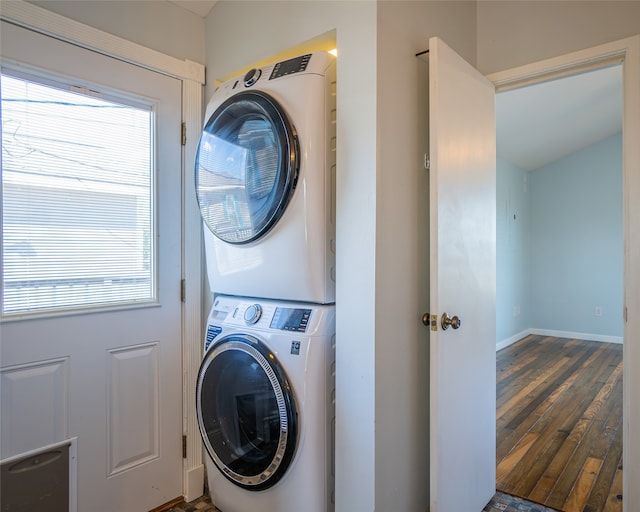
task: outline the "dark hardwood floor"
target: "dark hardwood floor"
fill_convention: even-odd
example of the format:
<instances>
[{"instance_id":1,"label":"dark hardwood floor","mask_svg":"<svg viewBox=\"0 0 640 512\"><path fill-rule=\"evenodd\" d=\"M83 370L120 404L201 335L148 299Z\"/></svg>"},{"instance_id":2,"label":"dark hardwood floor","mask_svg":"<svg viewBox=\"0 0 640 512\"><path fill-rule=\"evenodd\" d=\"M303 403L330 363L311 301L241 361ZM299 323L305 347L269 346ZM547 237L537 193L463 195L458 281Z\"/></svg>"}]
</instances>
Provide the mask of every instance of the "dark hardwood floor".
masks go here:
<instances>
[{"instance_id":1,"label":"dark hardwood floor","mask_svg":"<svg viewBox=\"0 0 640 512\"><path fill-rule=\"evenodd\" d=\"M622 512L622 345L531 335L497 353L497 489L565 512Z\"/></svg>"}]
</instances>

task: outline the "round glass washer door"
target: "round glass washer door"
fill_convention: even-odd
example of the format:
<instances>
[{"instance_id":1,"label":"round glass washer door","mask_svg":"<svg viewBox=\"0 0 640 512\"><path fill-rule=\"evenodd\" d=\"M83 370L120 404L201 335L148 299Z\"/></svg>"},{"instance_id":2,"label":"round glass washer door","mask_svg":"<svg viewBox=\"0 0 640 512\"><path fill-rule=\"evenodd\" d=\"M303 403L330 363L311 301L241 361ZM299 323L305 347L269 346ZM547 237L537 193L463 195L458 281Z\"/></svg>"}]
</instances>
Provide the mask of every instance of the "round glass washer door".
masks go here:
<instances>
[{"instance_id":1,"label":"round glass washer door","mask_svg":"<svg viewBox=\"0 0 640 512\"><path fill-rule=\"evenodd\" d=\"M223 338L209 349L200 367L196 391L199 428L207 451L220 471L230 480L241 487L252 490L262 490L273 486L285 473L296 451L298 436L298 414L293 394L284 371L273 354L257 339L249 335L231 335Z\"/></svg>"},{"instance_id":2,"label":"round glass washer door","mask_svg":"<svg viewBox=\"0 0 640 512\"><path fill-rule=\"evenodd\" d=\"M266 234L277 222L286 209L296 185L299 168L299 154L298 139L295 129L276 100L266 93L259 91L245 91L230 97L216 109L207 122L201 135L196 156L196 192L203 221L217 238L232 244L242 244L254 241Z\"/></svg>"}]
</instances>

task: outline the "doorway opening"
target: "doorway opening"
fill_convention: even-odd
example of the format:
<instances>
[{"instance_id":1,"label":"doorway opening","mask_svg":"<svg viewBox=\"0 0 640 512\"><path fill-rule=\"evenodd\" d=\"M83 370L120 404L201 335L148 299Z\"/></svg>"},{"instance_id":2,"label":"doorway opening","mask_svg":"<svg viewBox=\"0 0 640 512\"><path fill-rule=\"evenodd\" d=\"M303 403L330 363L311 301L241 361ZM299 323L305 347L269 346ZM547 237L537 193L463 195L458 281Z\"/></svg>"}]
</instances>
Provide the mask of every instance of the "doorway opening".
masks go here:
<instances>
[{"instance_id":1,"label":"doorway opening","mask_svg":"<svg viewBox=\"0 0 640 512\"><path fill-rule=\"evenodd\" d=\"M606 504L622 507L622 370L623 310L622 103L622 64L612 65L499 93L496 100L498 170L497 175L497 349L497 489L561 510L603 510Z\"/></svg>"}]
</instances>

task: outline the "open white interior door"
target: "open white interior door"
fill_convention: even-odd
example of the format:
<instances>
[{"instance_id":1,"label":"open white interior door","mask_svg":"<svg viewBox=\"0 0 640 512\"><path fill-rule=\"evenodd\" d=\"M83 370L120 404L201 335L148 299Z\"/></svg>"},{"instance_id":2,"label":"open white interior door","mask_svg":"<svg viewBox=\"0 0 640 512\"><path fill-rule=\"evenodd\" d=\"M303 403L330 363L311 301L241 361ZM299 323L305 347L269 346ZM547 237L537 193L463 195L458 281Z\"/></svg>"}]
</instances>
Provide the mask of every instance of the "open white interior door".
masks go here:
<instances>
[{"instance_id":1,"label":"open white interior door","mask_svg":"<svg viewBox=\"0 0 640 512\"><path fill-rule=\"evenodd\" d=\"M430 390L431 512L481 511L493 495L495 490L495 170L495 96L493 84L436 37L431 38L429 44L430 178L430 283L431 330L430 335ZM444 313L461 321L458 329L454 323L444 330L441 321Z\"/></svg>"}]
</instances>

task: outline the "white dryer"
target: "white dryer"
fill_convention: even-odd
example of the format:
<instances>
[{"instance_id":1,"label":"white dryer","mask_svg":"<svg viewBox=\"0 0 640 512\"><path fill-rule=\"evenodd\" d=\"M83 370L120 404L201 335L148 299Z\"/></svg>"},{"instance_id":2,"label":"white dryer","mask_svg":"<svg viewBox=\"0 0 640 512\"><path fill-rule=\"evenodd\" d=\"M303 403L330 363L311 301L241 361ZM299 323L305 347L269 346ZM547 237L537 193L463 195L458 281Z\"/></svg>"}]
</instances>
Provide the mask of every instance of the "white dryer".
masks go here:
<instances>
[{"instance_id":1,"label":"white dryer","mask_svg":"<svg viewBox=\"0 0 640 512\"><path fill-rule=\"evenodd\" d=\"M329 304L335 301L335 155L336 133L335 58L326 52L315 52L249 71L244 77L225 82L215 92L206 110L205 123L196 155L196 190L203 222L208 275L212 292L216 293Z\"/></svg>"},{"instance_id":2,"label":"white dryer","mask_svg":"<svg viewBox=\"0 0 640 512\"><path fill-rule=\"evenodd\" d=\"M206 465L212 501L222 512L300 512L326 512L334 510L333 441L335 382L335 306L218 296L209 316L205 342L205 353L197 380L197 416L201 434L207 451Z\"/></svg>"}]
</instances>

